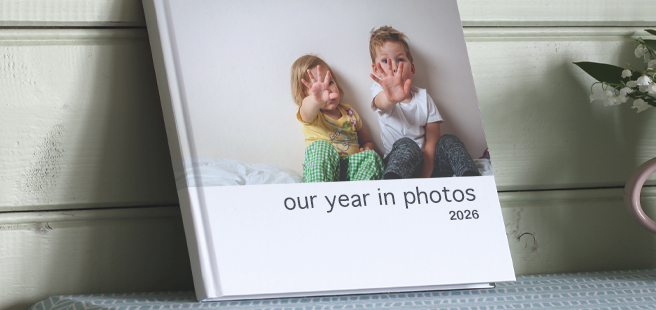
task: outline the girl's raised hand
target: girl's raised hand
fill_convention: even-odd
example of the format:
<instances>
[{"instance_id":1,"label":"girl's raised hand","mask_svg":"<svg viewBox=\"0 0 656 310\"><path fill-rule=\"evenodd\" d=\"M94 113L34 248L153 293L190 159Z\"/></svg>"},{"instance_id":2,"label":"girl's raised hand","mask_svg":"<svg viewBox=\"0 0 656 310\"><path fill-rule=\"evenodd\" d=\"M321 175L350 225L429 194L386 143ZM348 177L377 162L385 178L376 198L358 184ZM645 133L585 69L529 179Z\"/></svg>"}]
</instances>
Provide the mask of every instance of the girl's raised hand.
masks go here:
<instances>
[{"instance_id":1,"label":"girl's raised hand","mask_svg":"<svg viewBox=\"0 0 656 310\"><path fill-rule=\"evenodd\" d=\"M392 60L388 58L386 66L384 68L379 61L376 65L381 77L379 78L373 74L369 76L382 87L385 95L390 102L397 103L403 101L408 96L410 92L411 80L409 79L403 80L402 75L404 67L404 62L399 63L395 73L391 65Z\"/></svg>"},{"instance_id":2,"label":"girl's raised hand","mask_svg":"<svg viewBox=\"0 0 656 310\"><path fill-rule=\"evenodd\" d=\"M309 97L310 95L317 103L323 104L327 102L331 99L335 99L339 97L339 94L330 91L331 82L330 77L331 73L328 70L323 81L320 81L321 75L321 69L319 64L317 67L317 74L318 78L314 76L310 69L307 70L310 79L309 83L302 79L302 83L308 88Z\"/></svg>"}]
</instances>

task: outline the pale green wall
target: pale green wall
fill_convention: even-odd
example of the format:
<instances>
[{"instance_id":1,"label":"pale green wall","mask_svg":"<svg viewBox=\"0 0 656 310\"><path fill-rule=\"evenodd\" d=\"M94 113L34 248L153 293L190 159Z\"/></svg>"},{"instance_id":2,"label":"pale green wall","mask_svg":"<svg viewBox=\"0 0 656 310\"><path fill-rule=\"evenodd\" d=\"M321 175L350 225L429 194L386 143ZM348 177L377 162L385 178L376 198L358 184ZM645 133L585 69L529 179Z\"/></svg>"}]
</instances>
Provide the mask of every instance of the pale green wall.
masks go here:
<instances>
[{"instance_id":1,"label":"pale green wall","mask_svg":"<svg viewBox=\"0 0 656 310\"><path fill-rule=\"evenodd\" d=\"M72 0L53 4L48 0L7 0L0 11L0 187L0 309L22 309L50 295L192 289L192 283L151 58L140 3L129 0ZM632 170L656 154L656 133L652 128L656 109L637 114L627 106L603 107L588 103L590 78L570 62L585 60L618 64L634 62L632 36L644 35L643 28L656 28L656 3L649 1L618 2L614 1L469 1L459 1L476 86L496 175L515 270L519 274L641 268L656 267L656 238L632 222L623 206L621 188ZM652 188L643 192L643 204L656 208L656 191Z\"/></svg>"}]
</instances>

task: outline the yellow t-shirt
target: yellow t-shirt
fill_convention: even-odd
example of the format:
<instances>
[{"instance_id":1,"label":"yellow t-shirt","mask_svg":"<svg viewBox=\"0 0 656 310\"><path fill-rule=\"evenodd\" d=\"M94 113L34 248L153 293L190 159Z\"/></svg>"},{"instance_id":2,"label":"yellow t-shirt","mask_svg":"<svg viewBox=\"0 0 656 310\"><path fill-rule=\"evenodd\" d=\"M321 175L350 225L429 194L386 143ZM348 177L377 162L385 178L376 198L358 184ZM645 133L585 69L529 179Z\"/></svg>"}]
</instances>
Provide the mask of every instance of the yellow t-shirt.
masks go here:
<instances>
[{"instance_id":1,"label":"yellow t-shirt","mask_svg":"<svg viewBox=\"0 0 656 310\"><path fill-rule=\"evenodd\" d=\"M320 111L315 119L311 123L307 123L302 120L300 113L300 107L297 113L297 118L303 125L302 129L305 136L306 147L310 145L313 141L322 140L327 141L331 143L340 156L348 156L357 153L360 147L358 139L357 131L362 128L362 122L358 114L348 105L340 103L337 107L342 115L338 120L334 120Z\"/></svg>"}]
</instances>

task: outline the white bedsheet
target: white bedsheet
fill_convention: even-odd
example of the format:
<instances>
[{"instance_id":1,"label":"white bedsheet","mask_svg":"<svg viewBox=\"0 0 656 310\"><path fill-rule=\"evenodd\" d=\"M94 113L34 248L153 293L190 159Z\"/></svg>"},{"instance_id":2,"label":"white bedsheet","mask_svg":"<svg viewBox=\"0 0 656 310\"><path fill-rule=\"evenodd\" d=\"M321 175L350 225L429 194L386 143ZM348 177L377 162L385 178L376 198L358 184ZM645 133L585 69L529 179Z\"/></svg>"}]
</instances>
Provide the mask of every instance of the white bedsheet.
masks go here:
<instances>
[{"instance_id":1,"label":"white bedsheet","mask_svg":"<svg viewBox=\"0 0 656 310\"><path fill-rule=\"evenodd\" d=\"M183 164L184 174L176 173L176 184L178 189L187 187L245 185L268 184L293 183L302 183L302 177L298 172L281 166L262 164L250 164L237 160L221 158L199 158L185 160ZM186 179L186 187L184 182Z\"/></svg>"},{"instance_id":2,"label":"white bedsheet","mask_svg":"<svg viewBox=\"0 0 656 310\"><path fill-rule=\"evenodd\" d=\"M300 173L288 168L274 165L262 164L250 164L237 160L221 158L198 158L184 160L182 171L175 171L177 188L180 189L188 187L211 186L250 185L263 184L302 183L302 177ZM489 159L474 159L481 175L493 175L491 163Z\"/></svg>"}]
</instances>

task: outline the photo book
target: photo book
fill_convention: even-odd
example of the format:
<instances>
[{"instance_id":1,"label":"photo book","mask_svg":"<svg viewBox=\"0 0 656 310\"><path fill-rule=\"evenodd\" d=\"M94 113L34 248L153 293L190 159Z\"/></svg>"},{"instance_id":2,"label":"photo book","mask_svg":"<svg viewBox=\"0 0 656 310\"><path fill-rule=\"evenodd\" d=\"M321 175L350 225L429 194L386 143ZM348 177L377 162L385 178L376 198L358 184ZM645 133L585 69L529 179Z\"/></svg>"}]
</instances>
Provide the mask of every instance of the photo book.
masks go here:
<instances>
[{"instance_id":1,"label":"photo book","mask_svg":"<svg viewBox=\"0 0 656 310\"><path fill-rule=\"evenodd\" d=\"M347 0L323 1L289 0L143 0L145 16L198 301L207 301L482 288L493 287L496 282L515 281L514 272L456 0L431 1Z\"/></svg>"}]
</instances>

